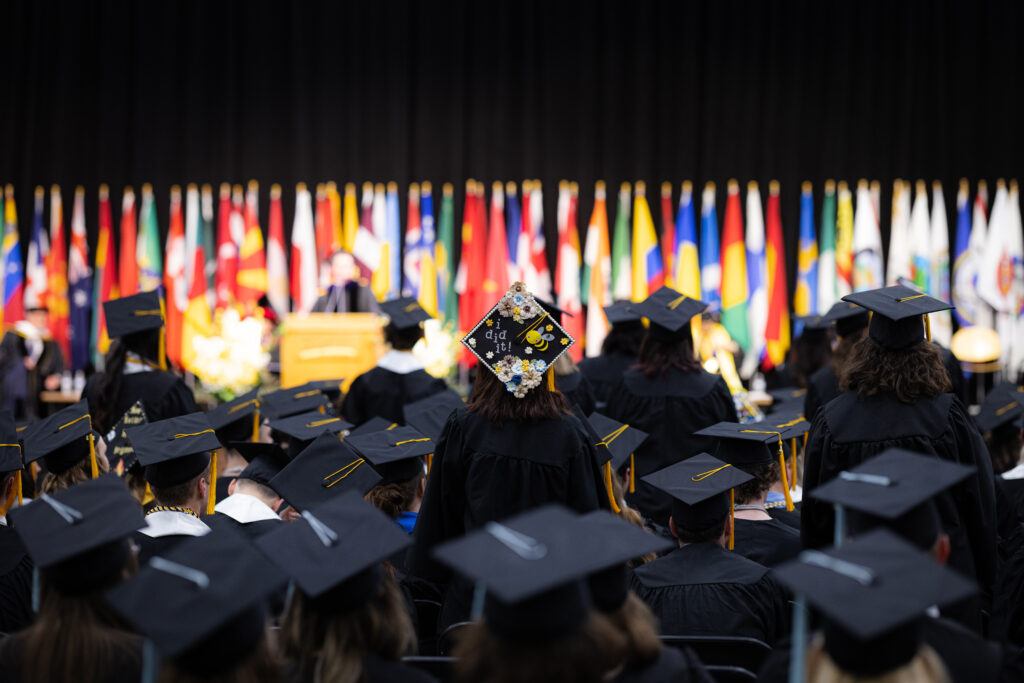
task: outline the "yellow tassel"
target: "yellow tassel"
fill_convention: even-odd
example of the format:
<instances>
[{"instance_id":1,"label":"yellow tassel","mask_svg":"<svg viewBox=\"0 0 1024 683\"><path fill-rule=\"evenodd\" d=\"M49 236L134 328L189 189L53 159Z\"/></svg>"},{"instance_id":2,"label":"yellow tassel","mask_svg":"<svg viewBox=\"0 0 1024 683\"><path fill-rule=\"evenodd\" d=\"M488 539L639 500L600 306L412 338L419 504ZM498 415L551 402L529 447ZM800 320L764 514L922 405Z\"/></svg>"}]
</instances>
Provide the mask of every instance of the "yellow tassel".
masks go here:
<instances>
[{"instance_id":1,"label":"yellow tassel","mask_svg":"<svg viewBox=\"0 0 1024 683\"><path fill-rule=\"evenodd\" d=\"M213 515L216 502L217 463L217 455L216 451L211 451L210 480L206 513L208 515Z\"/></svg>"},{"instance_id":2,"label":"yellow tassel","mask_svg":"<svg viewBox=\"0 0 1024 683\"><path fill-rule=\"evenodd\" d=\"M795 437L791 439L792 462L791 477L790 475L789 487L790 491L795 490L797 477L797 439Z\"/></svg>"},{"instance_id":3,"label":"yellow tassel","mask_svg":"<svg viewBox=\"0 0 1024 683\"><path fill-rule=\"evenodd\" d=\"M788 481L786 463L781 441L779 443L779 458L782 481L782 485L785 497L787 511L793 511L794 509Z\"/></svg>"},{"instance_id":4,"label":"yellow tassel","mask_svg":"<svg viewBox=\"0 0 1024 683\"><path fill-rule=\"evenodd\" d=\"M260 417L259 408L256 408L254 412L253 419L252 442L259 442Z\"/></svg>"},{"instance_id":5,"label":"yellow tassel","mask_svg":"<svg viewBox=\"0 0 1024 683\"><path fill-rule=\"evenodd\" d=\"M735 520L734 512L735 510L734 489L730 489L730 529L728 543L728 550L734 550L735 532L734 534Z\"/></svg>"},{"instance_id":6,"label":"yellow tassel","mask_svg":"<svg viewBox=\"0 0 1024 683\"><path fill-rule=\"evenodd\" d=\"M932 341L932 337L930 323L930 318L926 313L923 317L924 319L927 339L930 343Z\"/></svg>"},{"instance_id":7,"label":"yellow tassel","mask_svg":"<svg viewBox=\"0 0 1024 683\"><path fill-rule=\"evenodd\" d=\"M17 498L17 493L13 488L5 501L2 507L2 514L6 517L7 512L13 507L14 503Z\"/></svg>"},{"instance_id":8,"label":"yellow tassel","mask_svg":"<svg viewBox=\"0 0 1024 683\"><path fill-rule=\"evenodd\" d=\"M16 471L15 477L16 483L15 483L17 494L17 504L20 508L23 503L22 473L20 469Z\"/></svg>"},{"instance_id":9,"label":"yellow tassel","mask_svg":"<svg viewBox=\"0 0 1024 683\"><path fill-rule=\"evenodd\" d=\"M427 469L427 474L429 477L432 467L433 453L429 453L426 457Z\"/></svg>"},{"instance_id":10,"label":"yellow tassel","mask_svg":"<svg viewBox=\"0 0 1024 683\"><path fill-rule=\"evenodd\" d=\"M611 506L611 510L617 515L621 513L621 508L615 499L612 481L612 474L610 462L606 462L604 466L605 484L608 497Z\"/></svg>"},{"instance_id":11,"label":"yellow tassel","mask_svg":"<svg viewBox=\"0 0 1024 683\"><path fill-rule=\"evenodd\" d=\"M165 371L167 370L166 355L166 334L164 328L161 327L159 334L159 343L158 350L159 356L158 363L160 370Z\"/></svg>"},{"instance_id":12,"label":"yellow tassel","mask_svg":"<svg viewBox=\"0 0 1024 683\"><path fill-rule=\"evenodd\" d=\"M556 387L554 373L554 367L552 366L547 374L547 385L548 389L552 392L556 391Z\"/></svg>"},{"instance_id":13,"label":"yellow tassel","mask_svg":"<svg viewBox=\"0 0 1024 683\"><path fill-rule=\"evenodd\" d=\"M29 466L29 471L32 478L35 485L38 479L39 466L36 462L32 462Z\"/></svg>"},{"instance_id":14,"label":"yellow tassel","mask_svg":"<svg viewBox=\"0 0 1024 683\"><path fill-rule=\"evenodd\" d=\"M99 473L97 459L96 459L94 439L92 431L90 431L88 435L89 445L89 452L91 472L91 478L93 479L97 478Z\"/></svg>"},{"instance_id":15,"label":"yellow tassel","mask_svg":"<svg viewBox=\"0 0 1024 683\"><path fill-rule=\"evenodd\" d=\"M145 494L143 500L142 505L145 506L152 502L155 498L151 490L149 483L147 481L146 486Z\"/></svg>"},{"instance_id":16,"label":"yellow tassel","mask_svg":"<svg viewBox=\"0 0 1024 683\"><path fill-rule=\"evenodd\" d=\"M630 456L630 466L629 489L630 494L635 493L635 473L636 469L635 462L635 455L631 453Z\"/></svg>"}]
</instances>

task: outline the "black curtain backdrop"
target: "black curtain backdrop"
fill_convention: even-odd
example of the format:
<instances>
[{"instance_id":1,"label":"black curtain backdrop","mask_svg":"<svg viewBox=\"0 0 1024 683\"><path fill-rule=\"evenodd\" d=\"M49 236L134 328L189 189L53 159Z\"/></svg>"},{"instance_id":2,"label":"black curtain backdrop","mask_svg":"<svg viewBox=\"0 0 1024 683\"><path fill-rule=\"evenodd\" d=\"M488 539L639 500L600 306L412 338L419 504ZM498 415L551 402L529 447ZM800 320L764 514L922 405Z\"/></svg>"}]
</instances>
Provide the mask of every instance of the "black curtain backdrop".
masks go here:
<instances>
[{"instance_id":1,"label":"black curtain backdrop","mask_svg":"<svg viewBox=\"0 0 1024 683\"><path fill-rule=\"evenodd\" d=\"M171 184L260 181L263 223L271 182L283 184L286 232L290 231L296 181L398 181L404 195L410 181L455 182L458 221L464 180L544 180L551 256L558 179L579 181L581 231L591 211L594 180L608 180L611 198L619 181L643 179L659 229L658 183L671 180L677 204L681 180L717 181L720 220L726 179L760 180L765 198L769 179L780 179L790 287L794 281L800 181L813 181L818 214L825 178L881 180L883 236L886 243L894 178L942 180L952 229L957 179L1012 177L1021 170L1024 48L1020 47L1024 6L1014 0L754 1L393 1L363 2L237 0L137 1L17 0L5 4L0 49L0 182L15 183L24 248L30 222L33 185L61 184L68 220L74 184L87 187L90 246L95 244L97 186L109 182L116 226L122 187L153 182L162 231L166 231Z\"/></svg>"}]
</instances>

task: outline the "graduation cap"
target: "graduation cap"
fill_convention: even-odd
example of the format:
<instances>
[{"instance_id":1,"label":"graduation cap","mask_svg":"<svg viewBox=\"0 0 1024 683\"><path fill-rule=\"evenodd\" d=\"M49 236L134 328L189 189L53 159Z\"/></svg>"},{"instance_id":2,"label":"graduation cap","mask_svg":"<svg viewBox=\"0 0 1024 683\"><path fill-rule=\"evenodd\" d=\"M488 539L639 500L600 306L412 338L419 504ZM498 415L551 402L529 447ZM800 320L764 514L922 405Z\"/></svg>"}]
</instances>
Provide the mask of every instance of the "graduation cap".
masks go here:
<instances>
[{"instance_id":1,"label":"graduation cap","mask_svg":"<svg viewBox=\"0 0 1024 683\"><path fill-rule=\"evenodd\" d=\"M836 327L836 333L842 338L860 330L867 328L870 320L870 314L868 310L854 303L845 301L839 301L832 306L822 318L825 323L834 323Z\"/></svg>"},{"instance_id":2,"label":"graduation cap","mask_svg":"<svg viewBox=\"0 0 1024 683\"><path fill-rule=\"evenodd\" d=\"M537 302L542 305L549 315L558 325L563 326L563 316L571 318L575 317L574 315L558 307L552 302L542 299L537 299Z\"/></svg>"},{"instance_id":3,"label":"graduation cap","mask_svg":"<svg viewBox=\"0 0 1024 683\"><path fill-rule=\"evenodd\" d=\"M260 537L256 542L259 548L293 579L305 595L316 600L317 606L339 611L365 602L376 596L381 576L379 563L411 544L410 535L403 532L393 521L364 499L360 491L348 490L302 513L302 518L274 530Z\"/></svg>"},{"instance_id":4,"label":"graduation cap","mask_svg":"<svg viewBox=\"0 0 1024 683\"><path fill-rule=\"evenodd\" d=\"M931 338L928 314L951 309L952 305L907 287L898 285L873 290L853 293L842 298L842 300L860 305L873 313L869 326L869 336L880 345L891 350L903 349L923 341L927 335L929 342Z\"/></svg>"},{"instance_id":5,"label":"graduation cap","mask_svg":"<svg viewBox=\"0 0 1024 683\"><path fill-rule=\"evenodd\" d=\"M416 299L412 297L403 297L379 303L380 311L389 318L388 324L396 330L403 330L420 327L422 322L432 319L431 315L425 311Z\"/></svg>"},{"instance_id":6,"label":"graduation cap","mask_svg":"<svg viewBox=\"0 0 1024 683\"><path fill-rule=\"evenodd\" d=\"M606 317L610 325L622 325L633 324L640 325L642 322L642 316L633 310L633 302L625 300L621 300L612 303L612 304L603 308Z\"/></svg>"},{"instance_id":7,"label":"graduation cap","mask_svg":"<svg viewBox=\"0 0 1024 683\"><path fill-rule=\"evenodd\" d=\"M251 434L251 441L258 441L261 421L259 406L258 390L254 389L231 401L222 404L208 412L208 420L222 442L238 441Z\"/></svg>"},{"instance_id":8,"label":"graduation cap","mask_svg":"<svg viewBox=\"0 0 1024 683\"><path fill-rule=\"evenodd\" d=\"M414 427L424 435L436 441L440 438L444 426L452 413L465 405L459 395L453 391L447 390L407 404L403 408L403 416L406 423Z\"/></svg>"},{"instance_id":9,"label":"graduation cap","mask_svg":"<svg viewBox=\"0 0 1024 683\"><path fill-rule=\"evenodd\" d=\"M386 430L348 437L345 443L360 455L370 462L373 467L383 478L377 485L408 481L423 471L423 458L432 455L434 451L434 442L411 426L400 426L390 430Z\"/></svg>"},{"instance_id":10,"label":"graduation cap","mask_svg":"<svg viewBox=\"0 0 1024 683\"><path fill-rule=\"evenodd\" d=\"M601 443L607 446L611 456L611 468L617 471L625 465L627 460L631 460L635 452L648 438L649 434L628 424L619 422L595 411L586 419L599 437Z\"/></svg>"},{"instance_id":11,"label":"graduation cap","mask_svg":"<svg viewBox=\"0 0 1024 683\"><path fill-rule=\"evenodd\" d=\"M125 431L127 427L148 424L148 419L141 399L134 403L118 421L105 438L107 443L107 456L110 463L110 469L122 475L136 465L138 461L137 455L129 440Z\"/></svg>"},{"instance_id":12,"label":"graduation cap","mask_svg":"<svg viewBox=\"0 0 1024 683\"><path fill-rule=\"evenodd\" d=\"M751 468L770 464L777 459L779 463L786 503L786 509L790 511L794 509L790 489L783 445L783 439L786 434L793 434L792 438L807 431L806 426L801 430L799 425L807 423L800 418L784 423L779 427L767 422L751 423L721 422L696 432L694 434L714 437L718 440L715 452L715 457L738 468Z\"/></svg>"},{"instance_id":13,"label":"graduation cap","mask_svg":"<svg viewBox=\"0 0 1024 683\"><path fill-rule=\"evenodd\" d=\"M518 398L523 398L532 389L540 385L546 370L576 342L533 296L522 282L515 282L480 322L462 339L462 343ZM549 374L549 386L553 388L554 376Z\"/></svg>"},{"instance_id":14,"label":"graduation cap","mask_svg":"<svg viewBox=\"0 0 1024 683\"><path fill-rule=\"evenodd\" d=\"M865 676L877 676L904 664L916 655L920 642L915 622L930 606L954 603L975 593L975 586L971 582L937 563L933 559L886 530L878 529L855 539L839 548L824 551L806 550L794 560L779 566L773 572L778 580L820 611L825 616L825 648L832 659L845 671ZM792 642L803 645L805 634L794 632ZM802 664L802 657L793 660Z\"/></svg>"},{"instance_id":15,"label":"graduation cap","mask_svg":"<svg viewBox=\"0 0 1024 683\"><path fill-rule=\"evenodd\" d=\"M810 492L810 497L855 511L860 515L855 521L855 527L876 526L881 523L923 548L931 549L942 528L931 500L938 494L971 476L976 468L895 448L891 448L849 470L842 471L833 479ZM842 519L837 526L837 533L843 534Z\"/></svg>"},{"instance_id":16,"label":"graduation cap","mask_svg":"<svg viewBox=\"0 0 1024 683\"><path fill-rule=\"evenodd\" d=\"M266 598L284 585L287 579L283 573L235 530L219 528L201 537L187 538L142 566L135 577L106 593L107 602L138 631L151 639L163 656L173 659L177 667L195 675L214 675L226 671L255 651L264 638Z\"/></svg>"},{"instance_id":17,"label":"graduation cap","mask_svg":"<svg viewBox=\"0 0 1024 683\"><path fill-rule=\"evenodd\" d=\"M345 379L343 378L335 379L313 380L302 386L311 389L315 389L321 391L328 399L333 400L340 396Z\"/></svg>"},{"instance_id":18,"label":"graduation cap","mask_svg":"<svg viewBox=\"0 0 1024 683\"><path fill-rule=\"evenodd\" d=\"M247 442L233 442L228 445L238 451L246 460L248 464L238 475L236 479L247 479L268 487L270 482L291 461L279 444L273 443Z\"/></svg>"},{"instance_id":19,"label":"graduation cap","mask_svg":"<svg viewBox=\"0 0 1024 683\"><path fill-rule=\"evenodd\" d=\"M803 331L822 331L827 330L830 326L830 322L826 320L822 315L812 314L811 315L795 316L793 318L794 325L802 325Z\"/></svg>"},{"instance_id":20,"label":"graduation cap","mask_svg":"<svg viewBox=\"0 0 1024 683\"><path fill-rule=\"evenodd\" d=\"M92 479L98 476L98 466L95 456L95 435L93 431L87 402L83 399L34 424L27 426L20 436L25 446L24 457L26 464L43 458L47 471L57 474L66 471L85 459L90 459Z\"/></svg>"},{"instance_id":21,"label":"graduation cap","mask_svg":"<svg viewBox=\"0 0 1024 683\"><path fill-rule=\"evenodd\" d=\"M333 434L323 432L269 482L269 486L297 510L308 510L332 498L342 492L351 489L363 496L379 483L381 477L365 460L345 443L340 442Z\"/></svg>"},{"instance_id":22,"label":"graduation cap","mask_svg":"<svg viewBox=\"0 0 1024 683\"><path fill-rule=\"evenodd\" d=\"M9 523L19 535L34 563L44 571L48 580L65 594L81 594L90 592L119 579L131 552L126 539L146 524L138 504L118 476L106 473L96 478L50 494L43 493L32 504L11 509L8 514Z\"/></svg>"},{"instance_id":23,"label":"graduation cap","mask_svg":"<svg viewBox=\"0 0 1024 683\"><path fill-rule=\"evenodd\" d=\"M687 296L673 289L663 286L638 304L632 304L631 311L648 319L651 323L651 332L669 341L674 341L690 333L689 323L693 317L703 312L709 306L704 302Z\"/></svg>"},{"instance_id":24,"label":"graduation cap","mask_svg":"<svg viewBox=\"0 0 1024 683\"><path fill-rule=\"evenodd\" d=\"M221 446L205 413L199 412L127 428L126 434L137 455L139 463L145 468L145 480L154 487L165 488L186 482L198 476L209 466L211 471L210 492L206 514L213 514L216 485L216 452Z\"/></svg>"},{"instance_id":25,"label":"graduation cap","mask_svg":"<svg viewBox=\"0 0 1024 683\"><path fill-rule=\"evenodd\" d=\"M268 418L276 419L314 410L325 411L329 403L321 389L304 386L282 389L261 396L261 409Z\"/></svg>"},{"instance_id":26,"label":"graduation cap","mask_svg":"<svg viewBox=\"0 0 1024 683\"><path fill-rule=\"evenodd\" d=\"M0 474L5 474L11 472L15 472L15 486L12 499L5 501L0 501L4 512L12 507L15 501L19 507L22 503L21 473L24 465L23 461L22 450L11 411L0 411Z\"/></svg>"},{"instance_id":27,"label":"graduation cap","mask_svg":"<svg viewBox=\"0 0 1024 683\"><path fill-rule=\"evenodd\" d=\"M336 435L353 427L353 425L336 416L324 414L317 411L311 411L283 418L271 420L269 424L271 428L299 441L308 442L314 439L321 434L326 433Z\"/></svg>"},{"instance_id":28,"label":"graduation cap","mask_svg":"<svg viewBox=\"0 0 1024 683\"><path fill-rule=\"evenodd\" d=\"M359 426L354 428L349 431L349 439L353 436L394 428L398 426L397 423L378 416L371 418Z\"/></svg>"},{"instance_id":29,"label":"graduation cap","mask_svg":"<svg viewBox=\"0 0 1024 683\"><path fill-rule=\"evenodd\" d=\"M1017 419L1024 413L1024 404L1021 399L1024 398L1017 389L1017 385L1011 382L1000 382L986 396L980 407L980 411L975 417L975 421L979 429L984 433L994 429Z\"/></svg>"},{"instance_id":30,"label":"graduation cap","mask_svg":"<svg viewBox=\"0 0 1024 683\"><path fill-rule=\"evenodd\" d=\"M157 289L103 302L108 334L111 339L120 338L127 335L152 329L160 328L164 326L163 302Z\"/></svg>"}]
</instances>

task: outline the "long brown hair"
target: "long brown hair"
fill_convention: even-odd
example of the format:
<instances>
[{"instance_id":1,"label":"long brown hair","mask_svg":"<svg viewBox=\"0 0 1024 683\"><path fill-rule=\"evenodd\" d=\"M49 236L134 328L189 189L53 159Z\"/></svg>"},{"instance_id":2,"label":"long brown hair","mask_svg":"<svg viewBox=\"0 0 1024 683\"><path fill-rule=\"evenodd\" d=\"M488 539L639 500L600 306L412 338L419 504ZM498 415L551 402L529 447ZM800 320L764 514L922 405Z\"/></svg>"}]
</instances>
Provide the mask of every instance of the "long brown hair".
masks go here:
<instances>
[{"instance_id":1,"label":"long brown hair","mask_svg":"<svg viewBox=\"0 0 1024 683\"><path fill-rule=\"evenodd\" d=\"M570 411L562 393L548 389L546 377L522 399L516 398L490 370L481 367L476 374L476 378L467 408L469 412L479 413L500 427L505 421L524 422L536 422L544 420L556 419ZM545 372L553 372L549 369Z\"/></svg>"},{"instance_id":2,"label":"long brown hair","mask_svg":"<svg viewBox=\"0 0 1024 683\"><path fill-rule=\"evenodd\" d=\"M400 513L407 511L416 498L418 488L425 475L422 470L410 480L403 482L394 482L373 487L365 496L366 500L393 519L397 519Z\"/></svg>"},{"instance_id":3,"label":"long brown hair","mask_svg":"<svg viewBox=\"0 0 1024 683\"><path fill-rule=\"evenodd\" d=\"M701 368L695 353L692 337L687 327L686 333L677 338L670 340L659 335L648 332L641 343L638 356L638 368L649 378L665 375L671 370L675 369L687 372L696 372Z\"/></svg>"},{"instance_id":4,"label":"long brown hair","mask_svg":"<svg viewBox=\"0 0 1024 683\"><path fill-rule=\"evenodd\" d=\"M57 473L48 472L44 475L39 485L41 493L52 493L69 488L75 485L91 479L91 463L87 457L63 472ZM100 474L105 473L108 469L103 460L97 457L97 463Z\"/></svg>"},{"instance_id":5,"label":"long brown hair","mask_svg":"<svg viewBox=\"0 0 1024 683\"><path fill-rule=\"evenodd\" d=\"M893 350L884 348L868 336L855 343L845 368L840 369L839 384L841 390L856 390L859 394L871 396L883 391L893 392L900 402L911 404L921 398L930 398L952 390L952 385L948 372L943 363L940 348L935 344L922 342L901 350Z\"/></svg>"},{"instance_id":6,"label":"long brown hair","mask_svg":"<svg viewBox=\"0 0 1024 683\"><path fill-rule=\"evenodd\" d=\"M662 646L658 636L658 621L648 606L630 591L625 602L618 610L606 615L610 622L626 638L626 652L624 664L645 667L659 658Z\"/></svg>"}]
</instances>

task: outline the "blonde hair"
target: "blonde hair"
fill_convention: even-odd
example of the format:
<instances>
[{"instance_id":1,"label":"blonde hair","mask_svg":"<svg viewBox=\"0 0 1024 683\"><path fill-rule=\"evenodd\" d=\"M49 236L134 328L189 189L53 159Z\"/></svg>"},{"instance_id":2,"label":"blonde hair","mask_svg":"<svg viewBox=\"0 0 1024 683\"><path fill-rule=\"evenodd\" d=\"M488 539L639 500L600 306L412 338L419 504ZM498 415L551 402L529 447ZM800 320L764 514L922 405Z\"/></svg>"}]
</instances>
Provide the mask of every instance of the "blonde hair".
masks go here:
<instances>
[{"instance_id":1,"label":"blonde hair","mask_svg":"<svg viewBox=\"0 0 1024 683\"><path fill-rule=\"evenodd\" d=\"M951 679L939 655L929 646L923 644L914 658L902 666L878 676L862 676L842 671L826 652L824 646L824 638L819 634L812 642L807 654L806 679L807 683L951 683Z\"/></svg>"},{"instance_id":2,"label":"blonde hair","mask_svg":"<svg viewBox=\"0 0 1024 683\"><path fill-rule=\"evenodd\" d=\"M89 458L87 457L61 473L46 472L39 485L40 492L50 494L73 486L91 479L91 464ZM104 460L97 458L98 472L102 474L108 472L108 467Z\"/></svg>"}]
</instances>

